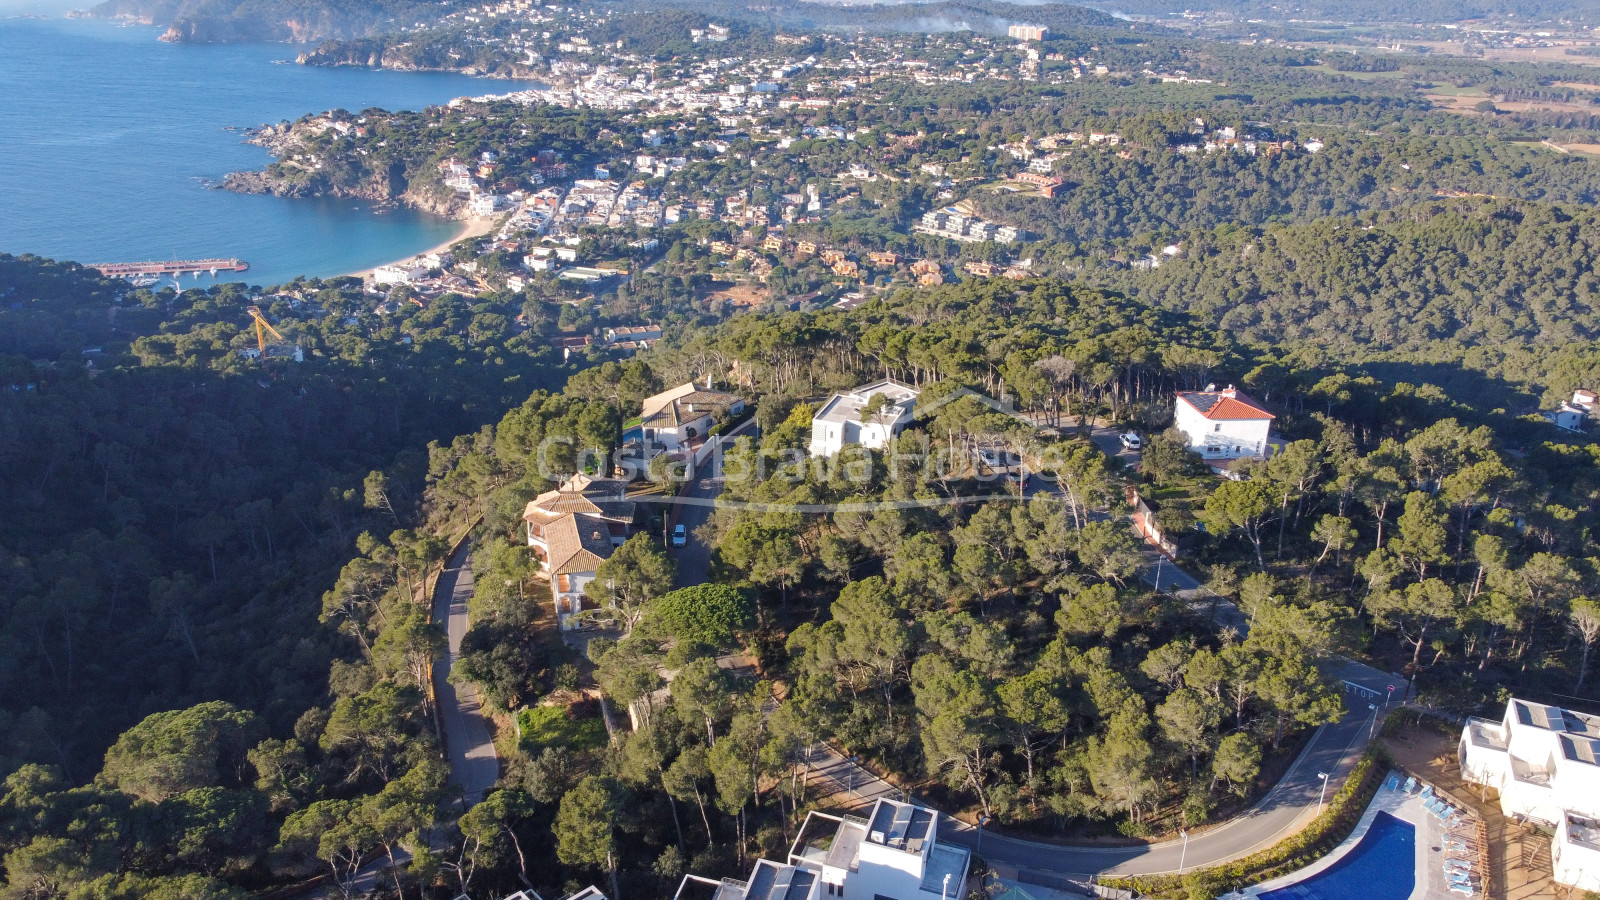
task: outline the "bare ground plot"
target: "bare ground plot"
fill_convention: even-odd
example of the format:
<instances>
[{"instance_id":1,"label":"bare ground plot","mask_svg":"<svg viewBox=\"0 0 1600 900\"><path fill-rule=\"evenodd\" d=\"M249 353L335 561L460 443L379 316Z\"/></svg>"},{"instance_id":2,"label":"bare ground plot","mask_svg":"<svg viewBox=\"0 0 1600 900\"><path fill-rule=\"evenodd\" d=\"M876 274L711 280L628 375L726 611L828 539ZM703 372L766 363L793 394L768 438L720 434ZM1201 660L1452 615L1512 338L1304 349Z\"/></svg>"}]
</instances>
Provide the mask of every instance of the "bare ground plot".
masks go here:
<instances>
[{"instance_id":1,"label":"bare ground plot","mask_svg":"<svg viewBox=\"0 0 1600 900\"><path fill-rule=\"evenodd\" d=\"M767 300L770 295L766 289L755 285L722 281L716 281L711 284L708 289L701 292L701 300L724 300L741 307L755 306Z\"/></svg>"}]
</instances>

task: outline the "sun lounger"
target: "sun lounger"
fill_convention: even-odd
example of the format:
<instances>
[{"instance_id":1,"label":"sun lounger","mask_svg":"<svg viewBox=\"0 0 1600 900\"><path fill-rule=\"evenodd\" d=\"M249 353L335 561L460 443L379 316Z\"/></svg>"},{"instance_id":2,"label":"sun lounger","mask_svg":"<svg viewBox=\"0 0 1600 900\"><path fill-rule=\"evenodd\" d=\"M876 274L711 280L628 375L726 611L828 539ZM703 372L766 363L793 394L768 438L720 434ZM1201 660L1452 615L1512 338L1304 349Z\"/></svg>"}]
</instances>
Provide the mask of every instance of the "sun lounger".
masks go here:
<instances>
[{"instance_id":1,"label":"sun lounger","mask_svg":"<svg viewBox=\"0 0 1600 900\"><path fill-rule=\"evenodd\" d=\"M1385 790L1394 791L1398 789L1400 783L1398 774L1394 773L1390 773L1384 784Z\"/></svg>"},{"instance_id":2,"label":"sun lounger","mask_svg":"<svg viewBox=\"0 0 1600 900\"><path fill-rule=\"evenodd\" d=\"M1431 785L1424 785L1419 795L1425 800L1433 797L1433 789Z\"/></svg>"},{"instance_id":3,"label":"sun lounger","mask_svg":"<svg viewBox=\"0 0 1600 900\"><path fill-rule=\"evenodd\" d=\"M1436 798L1428 797L1422 801L1423 808L1431 814L1435 814L1440 804Z\"/></svg>"},{"instance_id":4,"label":"sun lounger","mask_svg":"<svg viewBox=\"0 0 1600 900\"><path fill-rule=\"evenodd\" d=\"M1416 778L1413 776L1407 778L1403 786L1404 793L1410 794L1414 792L1416 785Z\"/></svg>"},{"instance_id":5,"label":"sun lounger","mask_svg":"<svg viewBox=\"0 0 1600 900\"><path fill-rule=\"evenodd\" d=\"M1462 883L1471 884L1471 876L1464 873L1446 872L1446 876L1449 881L1453 883Z\"/></svg>"},{"instance_id":6,"label":"sun lounger","mask_svg":"<svg viewBox=\"0 0 1600 900\"><path fill-rule=\"evenodd\" d=\"M1475 891L1470 884L1451 884L1448 888L1450 892L1471 896L1475 895Z\"/></svg>"},{"instance_id":7,"label":"sun lounger","mask_svg":"<svg viewBox=\"0 0 1600 900\"><path fill-rule=\"evenodd\" d=\"M1465 870L1470 873L1470 870L1474 867L1474 863L1468 860L1451 858L1445 861L1444 865L1447 870Z\"/></svg>"}]
</instances>

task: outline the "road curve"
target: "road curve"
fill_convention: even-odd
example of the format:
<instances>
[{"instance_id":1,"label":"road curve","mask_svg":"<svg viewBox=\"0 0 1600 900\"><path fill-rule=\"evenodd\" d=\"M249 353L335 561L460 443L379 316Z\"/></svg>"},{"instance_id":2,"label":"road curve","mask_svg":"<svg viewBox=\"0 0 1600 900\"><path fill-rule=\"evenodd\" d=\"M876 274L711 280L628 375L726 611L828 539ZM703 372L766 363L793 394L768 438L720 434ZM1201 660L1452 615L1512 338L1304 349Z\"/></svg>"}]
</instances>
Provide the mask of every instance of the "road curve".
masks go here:
<instances>
[{"instance_id":1,"label":"road curve","mask_svg":"<svg viewBox=\"0 0 1600 900\"><path fill-rule=\"evenodd\" d=\"M480 702L474 686L465 680L459 685L450 683L450 672L460 656L461 643L468 630L468 604L473 592L473 577L469 560L471 541L464 542L447 564L434 585L432 619L446 628L448 649L436 662L433 671L433 681L450 772L450 783L464 809L482 800L499 778L499 762L488 723L482 714Z\"/></svg>"}]
</instances>

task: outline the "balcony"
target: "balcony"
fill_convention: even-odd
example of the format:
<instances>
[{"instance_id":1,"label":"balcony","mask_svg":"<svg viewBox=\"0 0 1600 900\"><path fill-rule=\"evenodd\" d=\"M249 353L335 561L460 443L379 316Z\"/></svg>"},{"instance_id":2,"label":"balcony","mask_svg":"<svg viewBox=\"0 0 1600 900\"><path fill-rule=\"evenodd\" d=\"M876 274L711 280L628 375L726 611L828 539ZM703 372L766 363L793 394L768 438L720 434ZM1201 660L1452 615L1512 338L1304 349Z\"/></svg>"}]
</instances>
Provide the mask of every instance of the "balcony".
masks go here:
<instances>
[{"instance_id":1,"label":"balcony","mask_svg":"<svg viewBox=\"0 0 1600 900\"><path fill-rule=\"evenodd\" d=\"M1553 773L1544 768L1534 766L1525 761L1513 756L1511 757L1512 775L1515 780L1522 783L1548 789Z\"/></svg>"},{"instance_id":2,"label":"balcony","mask_svg":"<svg viewBox=\"0 0 1600 900\"><path fill-rule=\"evenodd\" d=\"M1505 752L1508 746L1507 737L1501 723L1475 717L1468 718L1467 731L1473 746L1500 752Z\"/></svg>"}]
</instances>

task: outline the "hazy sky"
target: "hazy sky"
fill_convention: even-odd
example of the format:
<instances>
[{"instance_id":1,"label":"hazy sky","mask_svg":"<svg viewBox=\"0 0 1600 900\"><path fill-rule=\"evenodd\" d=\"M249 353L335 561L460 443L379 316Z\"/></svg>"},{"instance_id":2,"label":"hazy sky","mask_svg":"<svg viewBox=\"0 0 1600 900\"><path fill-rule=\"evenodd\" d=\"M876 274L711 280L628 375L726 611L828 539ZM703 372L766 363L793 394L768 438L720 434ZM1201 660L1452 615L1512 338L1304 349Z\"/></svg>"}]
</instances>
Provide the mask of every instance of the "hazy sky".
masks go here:
<instances>
[{"instance_id":1,"label":"hazy sky","mask_svg":"<svg viewBox=\"0 0 1600 900\"><path fill-rule=\"evenodd\" d=\"M60 14L72 9L82 9L93 5L98 0L0 0L0 15L31 14Z\"/></svg>"}]
</instances>

